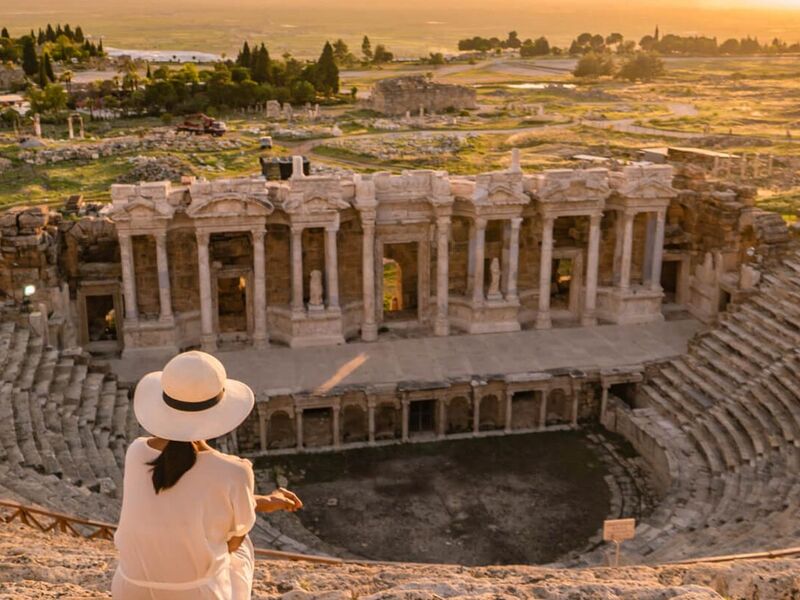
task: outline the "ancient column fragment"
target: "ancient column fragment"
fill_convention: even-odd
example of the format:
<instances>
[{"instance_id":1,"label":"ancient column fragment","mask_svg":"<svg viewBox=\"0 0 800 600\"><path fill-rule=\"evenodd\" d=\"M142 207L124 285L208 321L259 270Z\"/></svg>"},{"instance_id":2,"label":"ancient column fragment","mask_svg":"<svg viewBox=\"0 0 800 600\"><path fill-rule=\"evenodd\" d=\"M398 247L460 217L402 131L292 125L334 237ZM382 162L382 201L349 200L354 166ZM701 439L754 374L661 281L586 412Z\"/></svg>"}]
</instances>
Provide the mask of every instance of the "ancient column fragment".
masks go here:
<instances>
[{"instance_id":1,"label":"ancient column fragment","mask_svg":"<svg viewBox=\"0 0 800 600\"><path fill-rule=\"evenodd\" d=\"M543 220L543 224L540 265L539 297L538 312L536 322L536 329L546 329L551 327L550 305L552 268L553 232L554 222L554 218L550 216L546 216Z\"/></svg>"},{"instance_id":2,"label":"ancient column fragment","mask_svg":"<svg viewBox=\"0 0 800 600\"><path fill-rule=\"evenodd\" d=\"M292 226L291 231L291 249L292 271L292 302L291 306L293 311L304 311L303 288L303 268L302 245L302 227Z\"/></svg>"},{"instance_id":3,"label":"ancient column fragment","mask_svg":"<svg viewBox=\"0 0 800 600\"><path fill-rule=\"evenodd\" d=\"M585 297L584 309L581 321L582 325L587 326L592 326L597 324L596 314L597 292L599 260L601 231L600 226L602 215L599 214L590 216L590 226L587 263Z\"/></svg>"},{"instance_id":4,"label":"ancient column fragment","mask_svg":"<svg viewBox=\"0 0 800 600\"><path fill-rule=\"evenodd\" d=\"M332 226L325 229L325 259L327 290L327 308L332 309L339 309L339 304L338 260L337 247L337 240L338 226Z\"/></svg>"},{"instance_id":5,"label":"ancient column fragment","mask_svg":"<svg viewBox=\"0 0 800 600\"><path fill-rule=\"evenodd\" d=\"M254 332L253 336L254 346L258 348L262 348L266 346L268 337L267 330L266 318L265 243L265 229L252 229L254 281L254 297L253 301L254 319Z\"/></svg>"},{"instance_id":6,"label":"ancient column fragment","mask_svg":"<svg viewBox=\"0 0 800 600\"><path fill-rule=\"evenodd\" d=\"M167 246L167 235L165 231L155 233L157 266L159 288L160 310L160 321L171 321L173 317L171 298L171 292L168 261Z\"/></svg>"},{"instance_id":7,"label":"ancient column fragment","mask_svg":"<svg viewBox=\"0 0 800 600\"><path fill-rule=\"evenodd\" d=\"M449 336L449 320L448 316L449 302L449 238L451 221L449 217L438 217L437 222L437 290L436 294L437 304L437 311L434 326L434 333L438 336Z\"/></svg>"},{"instance_id":8,"label":"ancient column fragment","mask_svg":"<svg viewBox=\"0 0 800 600\"><path fill-rule=\"evenodd\" d=\"M129 233L119 233L118 239L119 239L125 308L125 318L130 321L138 321L138 310L136 288L134 260L132 251L131 236Z\"/></svg>"},{"instance_id":9,"label":"ancient column fragment","mask_svg":"<svg viewBox=\"0 0 800 600\"><path fill-rule=\"evenodd\" d=\"M216 337L213 330L213 312L211 277L210 269L209 246L210 234L206 232L201 232L197 231L197 237L201 315L201 331L202 343L204 350L209 351L216 349Z\"/></svg>"}]
</instances>

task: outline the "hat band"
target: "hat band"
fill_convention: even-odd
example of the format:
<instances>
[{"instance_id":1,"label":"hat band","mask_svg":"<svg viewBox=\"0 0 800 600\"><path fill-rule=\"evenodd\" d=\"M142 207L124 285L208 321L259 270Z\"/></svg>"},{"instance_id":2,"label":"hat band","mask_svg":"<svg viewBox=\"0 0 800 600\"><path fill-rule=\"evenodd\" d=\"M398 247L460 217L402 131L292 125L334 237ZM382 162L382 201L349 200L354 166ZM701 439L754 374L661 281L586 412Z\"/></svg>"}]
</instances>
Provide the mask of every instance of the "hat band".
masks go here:
<instances>
[{"instance_id":1,"label":"hat band","mask_svg":"<svg viewBox=\"0 0 800 600\"><path fill-rule=\"evenodd\" d=\"M165 403L170 407L177 410L188 412L197 412L209 409L217 405L224 395L224 388L219 394L214 397L204 401L198 402L186 402L171 397L163 391L162 393L162 397Z\"/></svg>"}]
</instances>

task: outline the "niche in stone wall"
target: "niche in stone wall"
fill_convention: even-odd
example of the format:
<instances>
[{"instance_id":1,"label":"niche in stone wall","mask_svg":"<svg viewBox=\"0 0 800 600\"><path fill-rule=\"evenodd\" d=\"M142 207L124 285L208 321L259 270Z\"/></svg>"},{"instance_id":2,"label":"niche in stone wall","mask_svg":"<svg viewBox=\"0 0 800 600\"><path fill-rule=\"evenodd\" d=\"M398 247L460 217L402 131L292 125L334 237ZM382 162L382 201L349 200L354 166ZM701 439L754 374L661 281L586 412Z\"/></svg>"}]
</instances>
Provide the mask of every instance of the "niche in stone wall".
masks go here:
<instances>
[{"instance_id":1,"label":"niche in stone wall","mask_svg":"<svg viewBox=\"0 0 800 600\"><path fill-rule=\"evenodd\" d=\"M326 282L325 271L325 261L324 238L325 232L323 228L308 228L303 230L302 235L303 261L303 278L304 302L308 304L310 297L310 287L309 283L312 270L318 270L323 275L322 280ZM327 297L327 290L325 290L325 297Z\"/></svg>"},{"instance_id":2,"label":"niche in stone wall","mask_svg":"<svg viewBox=\"0 0 800 600\"><path fill-rule=\"evenodd\" d=\"M137 304L140 316L149 319L158 318L160 311L159 289L155 238L151 235L137 235L132 237L132 247L135 275Z\"/></svg>"},{"instance_id":3,"label":"niche in stone wall","mask_svg":"<svg viewBox=\"0 0 800 600\"><path fill-rule=\"evenodd\" d=\"M267 226L265 258L266 262L266 280L267 302L268 306L288 306L291 301L291 233L288 225L272 224Z\"/></svg>"},{"instance_id":4,"label":"niche in stone wall","mask_svg":"<svg viewBox=\"0 0 800 600\"><path fill-rule=\"evenodd\" d=\"M173 311L178 314L200 310L198 260L196 235L192 229L180 229L167 232L167 248Z\"/></svg>"}]
</instances>

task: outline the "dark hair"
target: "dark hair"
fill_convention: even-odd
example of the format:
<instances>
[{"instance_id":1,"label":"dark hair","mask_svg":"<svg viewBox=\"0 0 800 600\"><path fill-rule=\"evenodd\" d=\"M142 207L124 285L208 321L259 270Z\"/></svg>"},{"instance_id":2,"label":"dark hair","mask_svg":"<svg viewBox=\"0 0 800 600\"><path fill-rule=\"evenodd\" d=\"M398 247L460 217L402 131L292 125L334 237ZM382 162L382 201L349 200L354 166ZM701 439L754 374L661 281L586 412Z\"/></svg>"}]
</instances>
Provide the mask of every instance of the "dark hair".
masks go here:
<instances>
[{"instance_id":1,"label":"dark hair","mask_svg":"<svg viewBox=\"0 0 800 600\"><path fill-rule=\"evenodd\" d=\"M156 494L175 485L186 472L192 468L196 461L196 451L192 442L168 441L164 449L157 458L147 464L152 467L152 481Z\"/></svg>"}]
</instances>

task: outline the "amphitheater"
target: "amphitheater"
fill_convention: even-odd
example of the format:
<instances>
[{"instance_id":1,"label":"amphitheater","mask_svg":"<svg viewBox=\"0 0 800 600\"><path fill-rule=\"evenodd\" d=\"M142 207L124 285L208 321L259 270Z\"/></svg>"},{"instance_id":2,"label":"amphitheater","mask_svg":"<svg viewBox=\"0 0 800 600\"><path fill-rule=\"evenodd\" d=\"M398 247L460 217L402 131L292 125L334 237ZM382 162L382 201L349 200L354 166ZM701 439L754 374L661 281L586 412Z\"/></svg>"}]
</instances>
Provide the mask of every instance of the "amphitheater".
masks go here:
<instances>
[{"instance_id":1,"label":"amphitheater","mask_svg":"<svg viewBox=\"0 0 800 600\"><path fill-rule=\"evenodd\" d=\"M120 507L123 456L128 443L141 434L129 403L135 379L176 351L197 347L213 351L257 392L257 408L241 428L216 444L256 460L422 444L584 430L602 446L606 435L626 440L635 451L609 479L612 517L637 516L636 538L624 544L624 568L607 569L599 535L547 567L384 564L344 554L326 564L261 562L253 597L293 599L576 598L788 599L800 597L797 562L791 557L702 563L701 558L800 547L800 254L781 218L754 207L755 190L706 177L689 166L633 164L614 171L595 169L526 174L513 161L510 170L463 178L436 171L314 176L279 182L251 179L114 186L111 204L80 209L15 208L0 216L0 288L5 297L0 328L0 499L114 524ZM114 562L113 546L101 540L84 541L21 529L15 521L0 528L2 597L106 597ZM262 549L319 554L311 534L295 535L280 522L261 518L251 536ZM638 473L650 491L653 505L634 513L626 499L636 495Z\"/></svg>"}]
</instances>

